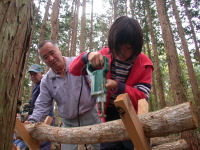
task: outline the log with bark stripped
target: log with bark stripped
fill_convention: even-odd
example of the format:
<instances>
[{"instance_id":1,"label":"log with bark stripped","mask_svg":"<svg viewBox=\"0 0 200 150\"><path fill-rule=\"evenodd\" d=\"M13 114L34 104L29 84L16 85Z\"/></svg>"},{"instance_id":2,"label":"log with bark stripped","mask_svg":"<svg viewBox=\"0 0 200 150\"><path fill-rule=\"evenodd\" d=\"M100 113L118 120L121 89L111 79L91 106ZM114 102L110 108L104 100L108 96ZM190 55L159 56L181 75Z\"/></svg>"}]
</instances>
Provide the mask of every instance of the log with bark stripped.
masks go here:
<instances>
[{"instance_id":1,"label":"log with bark stripped","mask_svg":"<svg viewBox=\"0 0 200 150\"><path fill-rule=\"evenodd\" d=\"M38 140L43 140L62 143L79 144L88 144L108 142L118 141L125 140L129 139L128 134L121 120L117 120L104 123L89 126L70 128L65 128L55 127L49 126L43 123L30 124L26 126L32 137ZM139 115L140 120L143 125L144 132L147 137L152 137L165 136L170 134L182 132L182 131L196 129L198 125L196 117L191 103L187 102L182 104L181 104L153 112L148 113L143 115Z\"/></svg>"}]
</instances>

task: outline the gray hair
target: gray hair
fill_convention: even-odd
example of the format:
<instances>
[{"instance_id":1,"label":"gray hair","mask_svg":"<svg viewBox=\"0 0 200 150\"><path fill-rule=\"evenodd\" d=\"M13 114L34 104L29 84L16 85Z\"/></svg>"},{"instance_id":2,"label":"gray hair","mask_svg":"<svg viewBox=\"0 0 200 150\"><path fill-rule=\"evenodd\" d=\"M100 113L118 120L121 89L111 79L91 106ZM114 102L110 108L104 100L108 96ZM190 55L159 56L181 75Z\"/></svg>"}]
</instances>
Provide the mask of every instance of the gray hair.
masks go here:
<instances>
[{"instance_id":1,"label":"gray hair","mask_svg":"<svg viewBox=\"0 0 200 150\"><path fill-rule=\"evenodd\" d=\"M51 40L46 40L42 41L40 44L39 42L38 49L38 53L39 53L39 49L43 47L46 43L50 43L54 45L54 46L58 48L59 47L57 43L55 41ZM43 60L39 54L38 54L41 61L42 60Z\"/></svg>"},{"instance_id":2,"label":"gray hair","mask_svg":"<svg viewBox=\"0 0 200 150\"><path fill-rule=\"evenodd\" d=\"M38 50L43 47L47 42L48 44L48 42L52 44L56 47L58 47L58 45L55 41L51 40L45 40L41 42L38 46Z\"/></svg>"}]
</instances>

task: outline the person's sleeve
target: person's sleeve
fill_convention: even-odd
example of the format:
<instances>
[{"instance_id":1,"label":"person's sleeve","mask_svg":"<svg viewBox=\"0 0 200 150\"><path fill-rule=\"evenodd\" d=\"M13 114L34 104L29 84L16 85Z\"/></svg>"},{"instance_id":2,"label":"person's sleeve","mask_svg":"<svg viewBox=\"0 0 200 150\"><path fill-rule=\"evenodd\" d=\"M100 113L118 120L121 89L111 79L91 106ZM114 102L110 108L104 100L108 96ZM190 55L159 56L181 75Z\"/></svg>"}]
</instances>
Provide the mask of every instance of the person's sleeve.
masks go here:
<instances>
[{"instance_id":1,"label":"person's sleeve","mask_svg":"<svg viewBox=\"0 0 200 150\"><path fill-rule=\"evenodd\" d=\"M40 93L36 100L35 105L35 107L33 111L32 115L29 116L28 121L35 122L44 121L45 118L49 113L53 103L53 100L50 94L47 83L46 84L46 80L42 80L40 86Z\"/></svg>"},{"instance_id":2,"label":"person's sleeve","mask_svg":"<svg viewBox=\"0 0 200 150\"><path fill-rule=\"evenodd\" d=\"M79 56L74 59L70 64L69 67L69 71L72 75L79 76L82 74L85 74L86 73L85 70L82 70L87 63L88 61L88 54L90 54L85 52L83 53Z\"/></svg>"},{"instance_id":3,"label":"person's sleeve","mask_svg":"<svg viewBox=\"0 0 200 150\"><path fill-rule=\"evenodd\" d=\"M137 111L138 107L138 100L143 99L144 99L148 100L151 89L152 78L153 66L146 66L144 71L142 73L142 77L135 85L131 86L128 85L120 82L118 82L118 93L128 93L129 96L136 111Z\"/></svg>"}]
</instances>

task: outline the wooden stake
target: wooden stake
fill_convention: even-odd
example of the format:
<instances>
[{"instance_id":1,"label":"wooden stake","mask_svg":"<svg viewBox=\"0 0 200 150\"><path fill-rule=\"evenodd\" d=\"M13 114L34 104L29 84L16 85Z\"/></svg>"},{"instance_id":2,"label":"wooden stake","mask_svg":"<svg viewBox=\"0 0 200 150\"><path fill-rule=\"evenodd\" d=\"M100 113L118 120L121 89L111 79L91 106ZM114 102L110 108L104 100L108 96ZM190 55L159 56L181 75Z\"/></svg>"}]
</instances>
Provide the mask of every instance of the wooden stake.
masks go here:
<instances>
[{"instance_id":1,"label":"wooden stake","mask_svg":"<svg viewBox=\"0 0 200 150\"><path fill-rule=\"evenodd\" d=\"M31 150L35 150L40 149L40 145L39 142L31 137L28 132L24 126L23 122L22 124L19 118L16 118L16 122L15 127L16 131L18 132L29 148Z\"/></svg>"},{"instance_id":2,"label":"wooden stake","mask_svg":"<svg viewBox=\"0 0 200 150\"><path fill-rule=\"evenodd\" d=\"M25 127L23 123L22 124L19 118L16 118L16 122L15 127L16 130L20 135L25 143L26 143L30 150L35 150L40 149L40 146L41 142L36 140L31 137L29 133ZM49 116L47 116L44 122L45 124L50 125L52 122L53 118Z\"/></svg>"},{"instance_id":3,"label":"wooden stake","mask_svg":"<svg viewBox=\"0 0 200 150\"><path fill-rule=\"evenodd\" d=\"M129 97L127 93L126 93L118 96L114 102L115 105L117 109L120 114L120 116L125 127L128 133L131 140L134 144L134 147L138 150L151 150L151 148L148 142L146 137L145 137L142 125L140 122L138 117L131 102Z\"/></svg>"}]
</instances>

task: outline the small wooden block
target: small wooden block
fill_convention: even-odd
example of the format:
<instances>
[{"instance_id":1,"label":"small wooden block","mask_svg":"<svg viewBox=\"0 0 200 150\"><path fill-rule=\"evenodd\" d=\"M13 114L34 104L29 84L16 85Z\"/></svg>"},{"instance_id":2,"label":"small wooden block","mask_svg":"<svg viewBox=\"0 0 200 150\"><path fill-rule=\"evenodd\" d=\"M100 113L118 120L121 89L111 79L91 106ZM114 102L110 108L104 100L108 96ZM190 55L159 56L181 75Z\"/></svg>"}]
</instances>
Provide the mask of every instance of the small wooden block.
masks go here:
<instances>
[{"instance_id":1,"label":"small wooden block","mask_svg":"<svg viewBox=\"0 0 200 150\"><path fill-rule=\"evenodd\" d=\"M44 123L48 125L50 125L52 123L53 119L51 116L47 116L45 119Z\"/></svg>"},{"instance_id":2,"label":"small wooden block","mask_svg":"<svg viewBox=\"0 0 200 150\"><path fill-rule=\"evenodd\" d=\"M151 148L147 140L147 139L144 134L143 128L133 106L129 97L127 93L126 93L118 96L114 102L114 103L120 114L120 116L125 127L128 133L131 140L134 144L135 149L140 150L151 150Z\"/></svg>"},{"instance_id":3,"label":"small wooden block","mask_svg":"<svg viewBox=\"0 0 200 150\"><path fill-rule=\"evenodd\" d=\"M146 99L140 99L138 102L138 113L136 114L140 115L145 114L149 112L149 105Z\"/></svg>"},{"instance_id":4,"label":"small wooden block","mask_svg":"<svg viewBox=\"0 0 200 150\"><path fill-rule=\"evenodd\" d=\"M35 150L40 149L40 145L39 142L31 137L28 132L24 126L23 122L22 124L19 118L16 118L16 121L15 128L25 142L28 146L30 150Z\"/></svg>"}]
</instances>

